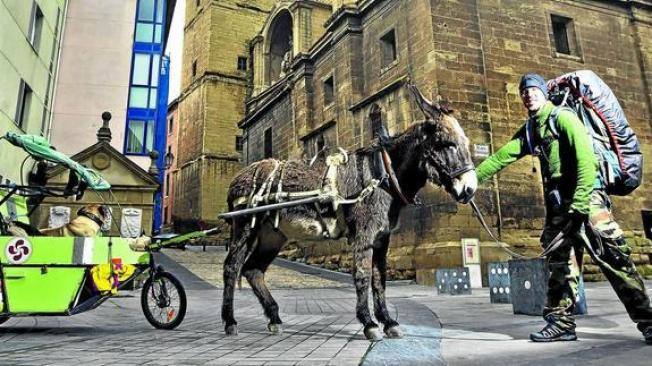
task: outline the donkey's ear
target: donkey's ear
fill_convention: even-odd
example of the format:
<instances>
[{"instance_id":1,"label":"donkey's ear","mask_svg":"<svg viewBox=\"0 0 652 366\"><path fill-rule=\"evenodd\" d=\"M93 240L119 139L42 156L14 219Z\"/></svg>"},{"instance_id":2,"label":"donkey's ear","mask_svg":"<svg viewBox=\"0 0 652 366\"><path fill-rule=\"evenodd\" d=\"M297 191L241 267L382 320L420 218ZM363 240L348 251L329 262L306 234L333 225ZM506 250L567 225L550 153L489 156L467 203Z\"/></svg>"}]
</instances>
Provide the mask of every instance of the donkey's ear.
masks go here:
<instances>
[{"instance_id":1,"label":"donkey's ear","mask_svg":"<svg viewBox=\"0 0 652 366\"><path fill-rule=\"evenodd\" d=\"M406 84L412 96L416 102L418 106L426 118L430 119L435 120L439 119L441 112L439 105L436 103L434 103L424 96L422 92L412 83L410 82Z\"/></svg>"}]
</instances>

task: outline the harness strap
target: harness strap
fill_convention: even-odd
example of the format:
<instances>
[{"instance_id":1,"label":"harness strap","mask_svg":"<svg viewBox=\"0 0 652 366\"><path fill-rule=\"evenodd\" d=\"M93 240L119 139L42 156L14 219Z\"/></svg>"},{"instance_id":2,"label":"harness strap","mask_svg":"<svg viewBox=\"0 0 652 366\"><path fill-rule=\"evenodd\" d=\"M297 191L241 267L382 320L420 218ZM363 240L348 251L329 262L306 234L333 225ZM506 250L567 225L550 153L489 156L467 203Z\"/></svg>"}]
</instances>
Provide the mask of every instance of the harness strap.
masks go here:
<instances>
[{"instance_id":1,"label":"harness strap","mask_svg":"<svg viewBox=\"0 0 652 366\"><path fill-rule=\"evenodd\" d=\"M391 187L405 205L408 205L415 202L407 199L407 198L402 191L394 170L392 166L391 158L384 148L381 150L382 156L382 160L386 171L388 175L388 179Z\"/></svg>"}]
</instances>

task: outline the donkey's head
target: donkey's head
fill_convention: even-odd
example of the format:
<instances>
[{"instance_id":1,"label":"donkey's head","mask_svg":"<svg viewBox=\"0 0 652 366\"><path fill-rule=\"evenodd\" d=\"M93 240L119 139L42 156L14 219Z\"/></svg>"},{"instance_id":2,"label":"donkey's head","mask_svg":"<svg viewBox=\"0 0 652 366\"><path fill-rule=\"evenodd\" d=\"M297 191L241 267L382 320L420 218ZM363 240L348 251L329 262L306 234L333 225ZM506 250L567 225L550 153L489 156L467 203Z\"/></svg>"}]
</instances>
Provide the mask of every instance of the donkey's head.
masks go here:
<instances>
[{"instance_id":1,"label":"donkey's head","mask_svg":"<svg viewBox=\"0 0 652 366\"><path fill-rule=\"evenodd\" d=\"M415 96L421 109L426 116L426 121L415 124L416 134L419 140L418 152L420 169L431 183L444 186L457 202L466 203L472 199L477 188L478 183L474 165L471 158L469 140L455 117L452 110L437 103L430 101L424 97L414 85L408 83L408 87Z\"/></svg>"}]
</instances>

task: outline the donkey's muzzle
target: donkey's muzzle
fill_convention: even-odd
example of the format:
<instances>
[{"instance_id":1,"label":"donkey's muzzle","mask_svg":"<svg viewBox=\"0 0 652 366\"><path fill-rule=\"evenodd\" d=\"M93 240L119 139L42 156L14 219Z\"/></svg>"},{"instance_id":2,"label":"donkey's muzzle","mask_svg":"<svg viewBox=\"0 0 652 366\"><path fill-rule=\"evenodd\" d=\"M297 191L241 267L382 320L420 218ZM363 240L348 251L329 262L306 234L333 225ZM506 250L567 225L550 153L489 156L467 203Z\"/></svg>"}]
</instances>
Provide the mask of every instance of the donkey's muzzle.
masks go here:
<instances>
[{"instance_id":1,"label":"donkey's muzzle","mask_svg":"<svg viewBox=\"0 0 652 366\"><path fill-rule=\"evenodd\" d=\"M451 190L451 194L452 194L455 200L461 203L467 203L473 198L475 193L477 189L478 183L477 176L474 170L470 170L453 179Z\"/></svg>"}]
</instances>

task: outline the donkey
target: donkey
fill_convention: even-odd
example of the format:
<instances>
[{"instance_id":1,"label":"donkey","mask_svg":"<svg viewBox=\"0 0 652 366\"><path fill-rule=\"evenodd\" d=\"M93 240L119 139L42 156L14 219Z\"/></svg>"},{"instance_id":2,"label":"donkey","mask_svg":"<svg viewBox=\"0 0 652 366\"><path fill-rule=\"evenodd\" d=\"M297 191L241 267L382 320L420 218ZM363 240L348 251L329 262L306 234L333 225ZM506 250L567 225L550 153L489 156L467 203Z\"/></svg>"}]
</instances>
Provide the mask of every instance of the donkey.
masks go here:
<instances>
[{"instance_id":1,"label":"donkey","mask_svg":"<svg viewBox=\"0 0 652 366\"><path fill-rule=\"evenodd\" d=\"M356 150L349 155L348 163L337 166L337 186L342 197L357 197L373 179L379 179L376 159L378 151L384 151L386 167L390 177L388 184L378 186L361 200L353 204L343 205L337 210L309 205L303 205L280 209L279 222L275 223L275 212L256 214L256 224L252 225L252 216L233 217L231 223L231 239L224 265L224 281L222 318L227 336L237 334L237 323L234 317L234 288L237 278L242 274L251 286L269 320L268 328L271 333L282 332L282 321L279 315L279 308L265 283L264 275L268 267L288 239L311 240L346 237L353 253L354 261L353 277L357 296L356 317L363 324L365 337L372 341L381 340L383 336L378 325L371 317L368 301L368 290L372 287L375 318L384 325L383 331L388 338L401 338L403 334L397 321L390 316L385 300L386 258L392 229L397 226L401 209L415 200L417 192L429 182L442 187L458 202L465 203L472 199L477 187L477 179L469 150L469 142L452 111L428 100L413 87L420 101L420 107L428 119L413 124L398 136L375 140L370 146ZM282 175L273 180L272 187L282 178L283 191L293 192L314 190L322 187L326 168L324 158L311 165L301 161L283 161ZM244 168L233 180L229 188L227 202L230 211L244 208L243 197L250 197L254 186L260 187L279 161L267 158ZM380 118L379 108L373 106L371 115L372 121Z\"/></svg>"}]
</instances>

